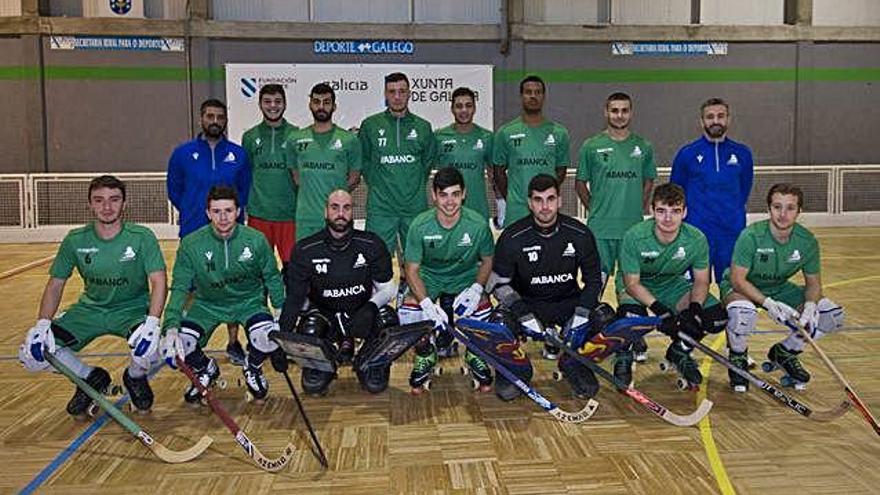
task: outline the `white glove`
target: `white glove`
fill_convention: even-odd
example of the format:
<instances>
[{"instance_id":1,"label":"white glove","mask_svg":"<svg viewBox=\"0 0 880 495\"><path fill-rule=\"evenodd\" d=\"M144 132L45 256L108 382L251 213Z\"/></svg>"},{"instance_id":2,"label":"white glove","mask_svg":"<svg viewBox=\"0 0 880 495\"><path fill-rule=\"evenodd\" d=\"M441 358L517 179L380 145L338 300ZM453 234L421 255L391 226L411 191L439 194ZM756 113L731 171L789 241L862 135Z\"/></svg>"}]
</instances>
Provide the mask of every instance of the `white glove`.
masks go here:
<instances>
[{"instance_id":1,"label":"white glove","mask_svg":"<svg viewBox=\"0 0 880 495\"><path fill-rule=\"evenodd\" d=\"M520 318L520 328L525 337L530 337L534 340L540 340L544 339L545 329L542 323L531 313L527 313Z\"/></svg>"},{"instance_id":2,"label":"white glove","mask_svg":"<svg viewBox=\"0 0 880 495\"><path fill-rule=\"evenodd\" d=\"M788 323L797 321L800 315L796 310L784 303L775 300L769 297L766 297L762 305L768 312L770 317L775 321L783 326L787 326Z\"/></svg>"},{"instance_id":3,"label":"white glove","mask_svg":"<svg viewBox=\"0 0 880 495\"><path fill-rule=\"evenodd\" d=\"M804 302L804 304L799 322L799 324L810 332L815 331L818 325L819 315L817 304L811 301Z\"/></svg>"},{"instance_id":4,"label":"white glove","mask_svg":"<svg viewBox=\"0 0 880 495\"><path fill-rule=\"evenodd\" d=\"M419 302L419 304L425 317L434 322L435 327L447 328L449 323L447 313L429 298L426 297Z\"/></svg>"},{"instance_id":5,"label":"white glove","mask_svg":"<svg viewBox=\"0 0 880 495\"><path fill-rule=\"evenodd\" d=\"M589 322L589 310L580 306L576 306L572 318L571 328L574 329L581 327L585 325Z\"/></svg>"},{"instance_id":6,"label":"white glove","mask_svg":"<svg viewBox=\"0 0 880 495\"><path fill-rule=\"evenodd\" d=\"M158 318L153 316L147 316L145 321L134 330L128 340L129 347L131 348L132 362L137 366L144 369L150 369L152 365L157 359L160 337L160 322Z\"/></svg>"},{"instance_id":7,"label":"white glove","mask_svg":"<svg viewBox=\"0 0 880 495\"><path fill-rule=\"evenodd\" d=\"M36 372L47 368L50 366L44 357L46 352L54 354L56 349L54 336L51 330L51 320L45 319L39 319L35 326L28 330L24 344L21 345L19 351L19 360L28 371Z\"/></svg>"},{"instance_id":8,"label":"white glove","mask_svg":"<svg viewBox=\"0 0 880 495\"><path fill-rule=\"evenodd\" d=\"M166 363L173 369L177 369L176 357L180 356L181 360L185 358L185 354L184 347L177 328L168 328L166 331L165 336L161 339L159 347L162 356Z\"/></svg>"},{"instance_id":9,"label":"white glove","mask_svg":"<svg viewBox=\"0 0 880 495\"><path fill-rule=\"evenodd\" d=\"M453 305L454 310L457 315L463 317L468 317L477 309L483 293L484 287L480 284L475 282L470 286L462 291L454 300Z\"/></svg>"},{"instance_id":10,"label":"white glove","mask_svg":"<svg viewBox=\"0 0 880 495\"><path fill-rule=\"evenodd\" d=\"M278 344L268 336L270 332L279 330L278 324L271 320L267 320L254 324L248 331L248 338L251 345L258 350L268 355L279 348Z\"/></svg>"}]
</instances>

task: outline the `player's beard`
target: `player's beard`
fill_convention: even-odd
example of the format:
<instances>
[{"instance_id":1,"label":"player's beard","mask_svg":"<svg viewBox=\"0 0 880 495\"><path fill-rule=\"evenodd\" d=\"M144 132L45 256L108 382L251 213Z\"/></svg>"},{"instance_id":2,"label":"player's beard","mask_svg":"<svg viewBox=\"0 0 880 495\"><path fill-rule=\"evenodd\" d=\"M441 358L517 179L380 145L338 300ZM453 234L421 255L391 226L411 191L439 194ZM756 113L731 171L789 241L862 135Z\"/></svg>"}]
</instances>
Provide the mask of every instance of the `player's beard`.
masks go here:
<instances>
[{"instance_id":1,"label":"player's beard","mask_svg":"<svg viewBox=\"0 0 880 495\"><path fill-rule=\"evenodd\" d=\"M333 110L328 112L323 110L318 110L316 111L312 111L313 119L317 122L323 123L332 120Z\"/></svg>"},{"instance_id":2,"label":"player's beard","mask_svg":"<svg viewBox=\"0 0 880 495\"><path fill-rule=\"evenodd\" d=\"M726 133L727 127L720 124L712 124L712 125L704 127L704 132L705 130L706 135L714 139L722 138Z\"/></svg>"},{"instance_id":3,"label":"player's beard","mask_svg":"<svg viewBox=\"0 0 880 495\"><path fill-rule=\"evenodd\" d=\"M205 136L214 139L218 139L224 135L225 128L217 124L210 124L207 128L203 127L203 132Z\"/></svg>"},{"instance_id":4,"label":"player's beard","mask_svg":"<svg viewBox=\"0 0 880 495\"><path fill-rule=\"evenodd\" d=\"M338 218L333 220L326 219L326 224L329 229L337 233L344 234L351 230L353 224L353 220L347 220L343 218Z\"/></svg>"}]
</instances>

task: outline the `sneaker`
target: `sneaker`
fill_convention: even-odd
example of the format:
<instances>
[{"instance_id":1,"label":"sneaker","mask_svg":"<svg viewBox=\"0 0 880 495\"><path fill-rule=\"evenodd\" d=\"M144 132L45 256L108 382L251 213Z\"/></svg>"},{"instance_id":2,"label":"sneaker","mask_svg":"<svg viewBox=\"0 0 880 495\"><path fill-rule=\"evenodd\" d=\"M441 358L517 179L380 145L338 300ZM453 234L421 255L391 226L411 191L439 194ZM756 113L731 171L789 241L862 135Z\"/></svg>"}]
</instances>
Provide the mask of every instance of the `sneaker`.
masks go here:
<instances>
[{"instance_id":1,"label":"sneaker","mask_svg":"<svg viewBox=\"0 0 880 495\"><path fill-rule=\"evenodd\" d=\"M237 341L229 344L226 349L226 353L230 363L236 366L243 366L245 362L245 353L243 348L241 344Z\"/></svg>"},{"instance_id":2,"label":"sneaker","mask_svg":"<svg viewBox=\"0 0 880 495\"><path fill-rule=\"evenodd\" d=\"M72 416L78 416L85 415L94 400L84 391L77 387L73 396L68 403L66 407L67 412ZM105 394L111 383L111 378L108 372L104 369L99 367L95 367L84 381L100 394Z\"/></svg>"}]
</instances>

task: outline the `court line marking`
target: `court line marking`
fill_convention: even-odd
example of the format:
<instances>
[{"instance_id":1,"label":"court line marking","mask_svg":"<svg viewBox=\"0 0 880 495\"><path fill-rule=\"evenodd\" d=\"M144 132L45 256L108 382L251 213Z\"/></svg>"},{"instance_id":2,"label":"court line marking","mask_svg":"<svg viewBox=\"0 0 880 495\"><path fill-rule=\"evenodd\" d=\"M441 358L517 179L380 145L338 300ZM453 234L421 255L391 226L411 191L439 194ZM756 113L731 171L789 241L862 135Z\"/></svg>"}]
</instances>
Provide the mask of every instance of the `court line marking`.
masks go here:
<instances>
[{"instance_id":1,"label":"court line marking","mask_svg":"<svg viewBox=\"0 0 880 495\"><path fill-rule=\"evenodd\" d=\"M699 423L700 433L704 448L717 483L722 494L727 495L735 495L736 493L730 481L723 464L712 434L710 419L710 415L706 415ZM710 369L713 361L711 357L705 355L699 368L705 378L703 386L698 391L695 402L698 406L707 395ZM722 333L709 345L713 350L718 351L723 347L726 341L726 333Z\"/></svg>"}]
</instances>

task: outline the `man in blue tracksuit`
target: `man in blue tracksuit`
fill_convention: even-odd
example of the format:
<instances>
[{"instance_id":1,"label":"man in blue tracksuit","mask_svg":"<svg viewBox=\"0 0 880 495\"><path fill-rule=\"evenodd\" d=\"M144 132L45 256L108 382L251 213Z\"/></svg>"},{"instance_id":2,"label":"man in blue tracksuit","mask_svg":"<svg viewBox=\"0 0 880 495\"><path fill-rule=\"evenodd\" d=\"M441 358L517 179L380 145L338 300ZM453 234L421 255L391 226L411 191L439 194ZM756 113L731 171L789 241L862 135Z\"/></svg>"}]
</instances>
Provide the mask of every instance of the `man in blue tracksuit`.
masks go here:
<instances>
[{"instance_id":1,"label":"man in blue tracksuit","mask_svg":"<svg viewBox=\"0 0 880 495\"><path fill-rule=\"evenodd\" d=\"M674 157L670 181L679 185L685 190L688 206L686 221L700 229L707 237L710 249L710 259L716 283L721 280L724 270L730 266L733 249L737 238L746 223L746 206L752 186L753 174L752 151L745 145L728 138L727 133L729 122L729 105L721 98L711 98L701 105L701 123L703 127L703 136L681 148Z\"/></svg>"},{"instance_id":2,"label":"man in blue tracksuit","mask_svg":"<svg viewBox=\"0 0 880 495\"><path fill-rule=\"evenodd\" d=\"M235 188L239 196L243 212L246 205L252 179L251 172L244 149L226 138L225 133L227 122L226 106L220 100L210 99L201 104L200 119L202 131L199 136L178 146L173 152L169 160L167 176L167 187L169 199L180 215L180 238L209 223L205 212L208 192L215 185L225 184Z\"/></svg>"},{"instance_id":3,"label":"man in blue tracksuit","mask_svg":"<svg viewBox=\"0 0 880 495\"><path fill-rule=\"evenodd\" d=\"M203 130L196 138L180 145L173 151L169 161L167 175L167 189L170 202L179 212L180 238L210 223L206 214L208 193L214 185L227 185L236 189L241 209L244 213L252 180L252 174L245 150L240 146L228 140L225 135L227 124L227 110L224 103L216 99L208 99L200 106L200 124ZM231 362L239 364L244 363L244 351L237 337L238 325L229 323L227 327L229 338L227 353ZM243 212L238 221L243 224L244 218Z\"/></svg>"}]
</instances>

